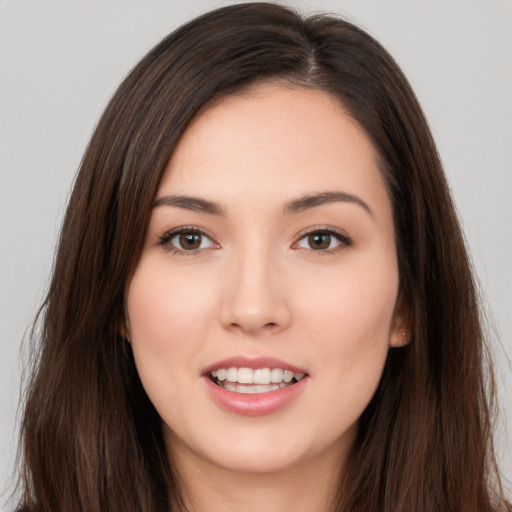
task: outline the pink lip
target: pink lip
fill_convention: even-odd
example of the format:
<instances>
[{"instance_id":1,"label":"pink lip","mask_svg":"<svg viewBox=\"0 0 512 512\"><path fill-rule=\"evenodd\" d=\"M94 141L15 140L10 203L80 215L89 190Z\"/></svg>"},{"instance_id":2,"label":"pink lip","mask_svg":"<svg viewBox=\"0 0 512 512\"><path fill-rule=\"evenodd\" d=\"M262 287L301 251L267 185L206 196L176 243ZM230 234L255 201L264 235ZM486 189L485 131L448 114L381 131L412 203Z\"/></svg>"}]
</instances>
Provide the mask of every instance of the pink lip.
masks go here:
<instances>
[{"instance_id":1,"label":"pink lip","mask_svg":"<svg viewBox=\"0 0 512 512\"><path fill-rule=\"evenodd\" d=\"M304 369L272 357L264 357L250 358L243 356L236 356L213 363L202 370L202 379L211 398L224 409L239 415L252 416L261 416L273 413L284 407L298 397L306 387L310 379L308 372ZM223 368L230 368L230 367L258 369L265 368L280 368L284 370L290 370L296 373L302 373L307 374L299 382L281 389L265 393L243 394L229 391L215 384L209 377L210 372Z\"/></svg>"},{"instance_id":2,"label":"pink lip","mask_svg":"<svg viewBox=\"0 0 512 512\"><path fill-rule=\"evenodd\" d=\"M258 369L265 368L280 368L284 370L290 370L296 373L308 373L306 370L290 364L281 360L271 357L264 357L250 358L243 356L235 356L214 363L203 369L201 373L205 375L215 370L222 368L230 368L230 367Z\"/></svg>"},{"instance_id":3,"label":"pink lip","mask_svg":"<svg viewBox=\"0 0 512 512\"><path fill-rule=\"evenodd\" d=\"M216 403L226 410L240 415L249 416L261 416L273 413L284 407L298 397L305 388L310 379L307 375L298 382L294 384L278 390L265 393L249 394L243 394L229 391L219 386L210 380L208 376L204 375L202 378L209 394Z\"/></svg>"}]
</instances>

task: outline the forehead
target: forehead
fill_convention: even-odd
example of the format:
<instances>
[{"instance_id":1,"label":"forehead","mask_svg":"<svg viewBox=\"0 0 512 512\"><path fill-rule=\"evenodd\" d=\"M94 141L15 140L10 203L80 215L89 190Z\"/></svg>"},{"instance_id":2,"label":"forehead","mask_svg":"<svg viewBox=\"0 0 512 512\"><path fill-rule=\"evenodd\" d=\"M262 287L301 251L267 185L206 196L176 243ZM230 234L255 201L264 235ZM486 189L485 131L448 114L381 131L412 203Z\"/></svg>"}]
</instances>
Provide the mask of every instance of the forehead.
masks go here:
<instances>
[{"instance_id":1,"label":"forehead","mask_svg":"<svg viewBox=\"0 0 512 512\"><path fill-rule=\"evenodd\" d=\"M340 102L331 95L323 91L272 84L260 84L233 96L226 97L205 108L193 121L184 133L168 163L160 187L159 194L179 193L210 196L217 201L228 201L243 197L246 202L283 202L291 197L328 190L338 190L348 193L363 194L380 208L388 199L373 148L365 132L344 110Z\"/></svg>"}]
</instances>

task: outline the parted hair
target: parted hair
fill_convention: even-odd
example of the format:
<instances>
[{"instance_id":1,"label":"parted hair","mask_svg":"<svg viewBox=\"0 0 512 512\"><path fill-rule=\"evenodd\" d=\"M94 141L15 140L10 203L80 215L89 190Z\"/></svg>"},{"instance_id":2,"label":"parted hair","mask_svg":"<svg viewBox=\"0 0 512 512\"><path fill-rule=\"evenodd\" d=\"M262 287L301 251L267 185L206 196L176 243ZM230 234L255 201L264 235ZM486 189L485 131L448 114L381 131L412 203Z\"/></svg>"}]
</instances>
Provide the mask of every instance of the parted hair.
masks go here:
<instances>
[{"instance_id":1,"label":"parted hair","mask_svg":"<svg viewBox=\"0 0 512 512\"><path fill-rule=\"evenodd\" d=\"M386 50L362 29L339 17L325 14L303 16L289 8L270 3L242 3L213 10L179 27L150 51L121 83L100 119L80 165L61 230L51 282L30 339L31 364L24 396L20 450L19 508L31 512L185 511L180 492L179 477L166 455L159 416L141 386L129 344L123 338L126 288L139 260L155 196L163 171L181 135L200 110L216 99L238 93L257 82L277 82L325 91L337 98L370 139L393 206L400 280L400 300L408 312L412 340L406 347L390 349L379 387L359 421L357 439L350 452L332 512L491 512L505 508L492 445L493 379L482 327L482 319L473 273L442 165L424 115L406 78Z\"/></svg>"}]
</instances>

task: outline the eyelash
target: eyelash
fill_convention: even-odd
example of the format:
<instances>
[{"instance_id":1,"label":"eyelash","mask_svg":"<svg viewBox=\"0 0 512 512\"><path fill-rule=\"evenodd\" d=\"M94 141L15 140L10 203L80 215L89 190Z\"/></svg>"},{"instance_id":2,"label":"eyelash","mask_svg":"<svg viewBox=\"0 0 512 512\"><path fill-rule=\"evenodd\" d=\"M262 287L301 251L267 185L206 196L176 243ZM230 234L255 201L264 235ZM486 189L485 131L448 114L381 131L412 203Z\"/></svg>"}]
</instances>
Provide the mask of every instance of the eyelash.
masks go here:
<instances>
[{"instance_id":1,"label":"eyelash","mask_svg":"<svg viewBox=\"0 0 512 512\"><path fill-rule=\"evenodd\" d=\"M347 235L330 227L318 227L302 233L297 241L291 247L295 249L302 249L313 255L320 256L330 255L346 249L353 245L353 240ZM336 246L330 249L320 249L306 248L298 246L299 242L312 235L326 235L335 239L340 243Z\"/></svg>"},{"instance_id":2,"label":"eyelash","mask_svg":"<svg viewBox=\"0 0 512 512\"><path fill-rule=\"evenodd\" d=\"M212 237L202 230L194 226L182 226L168 231L158 238L158 245L162 246L166 251L172 254L187 256L194 255L205 249L184 250L170 244L171 240L177 236L184 234L196 234L206 238L212 242L212 244L219 245L213 241Z\"/></svg>"},{"instance_id":3,"label":"eyelash","mask_svg":"<svg viewBox=\"0 0 512 512\"><path fill-rule=\"evenodd\" d=\"M313 254L319 256L332 254L343 250L353 245L352 239L345 234L331 228L321 228L315 228L301 234L297 241L292 244L292 248L296 250L301 249ZM216 248L220 247L218 243L213 240L211 236L201 229L195 226L184 226L170 230L158 238L158 245L162 246L166 251L172 254L187 256L194 255L206 249L204 248L199 248L191 250L184 250L170 244L171 240L179 235L188 234L199 235L206 238L211 241L212 245L216 245ZM312 235L324 235L335 238L340 243L335 247L328 249L317 249L301 247L298 244L307 237Z\"/></svg>"}]
</instances>

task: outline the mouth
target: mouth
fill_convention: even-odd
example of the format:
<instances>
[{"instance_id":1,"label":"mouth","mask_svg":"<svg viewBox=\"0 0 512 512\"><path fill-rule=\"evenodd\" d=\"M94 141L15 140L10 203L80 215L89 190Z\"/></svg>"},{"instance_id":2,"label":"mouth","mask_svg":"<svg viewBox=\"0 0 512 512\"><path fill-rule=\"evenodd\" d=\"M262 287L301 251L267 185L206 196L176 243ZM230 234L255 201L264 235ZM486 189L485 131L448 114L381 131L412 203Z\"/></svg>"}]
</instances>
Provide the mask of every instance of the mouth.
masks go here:
<instances>
[{"instance_id":1,"label":"mouth","mask_svg":"<svg viewBox=\"0 0 512 512\"><path fill-rule=\"evenodd\" d=\"M299 398L305 392L311 377L304 369L279 359L264 356L255 358L242 356L234 356L212 364L202 370L202 374L208 394L215 403L228 412L244 416L262 416L275 413L281 410Z\"/></svg>"},{"instance_id":2,"label":"mouth","mask_svg":"<svg viewBox=\"0 0 512 512\"><path fill-rule=\"evenodd\" d=\"M308 375L302 372L295 372L290 369L275 367L266 367L253 369L245 367L231 367L219 368L211 371L207 373L207 377L216 385L228 391L243 394L260 394L269 393L295 385Z\"/></svg>"}]
</instances>

